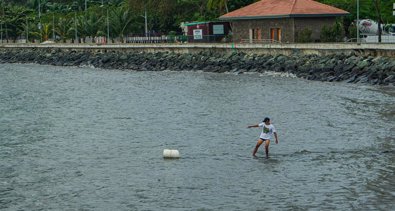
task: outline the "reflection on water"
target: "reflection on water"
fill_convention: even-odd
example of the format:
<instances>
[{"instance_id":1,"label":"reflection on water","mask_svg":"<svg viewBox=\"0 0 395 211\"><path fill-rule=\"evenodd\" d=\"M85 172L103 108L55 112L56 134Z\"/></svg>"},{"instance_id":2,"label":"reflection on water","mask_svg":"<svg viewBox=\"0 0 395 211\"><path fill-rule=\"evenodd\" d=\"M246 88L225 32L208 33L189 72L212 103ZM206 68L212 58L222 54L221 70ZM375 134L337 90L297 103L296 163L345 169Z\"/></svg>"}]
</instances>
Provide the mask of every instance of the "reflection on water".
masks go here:
<instances>
[{"instance_id":1,"label":"reflection on water","mask_svg":"<svg viewBox=\"0 0 395 211\"><path fill-rule=\"evenodd\" d=\"M395 167L394 88L315 82L269 75L241 75L185 72L132 72L78 68L7 64L0 67L0 209L11 210L77 210L194 210L198 209L219 210L308 210L393 210L395 198ZM261 121L264 116L270 116L279 133L280 143L271 145L271 159L264 159L263 148L258 151L258 159L252 158L251 154L260 131L256 129L246 129L247 125ZM163 160L161 151L167 147L180 150L182 158L178 160Z\"/></svg>"}]
</instances>

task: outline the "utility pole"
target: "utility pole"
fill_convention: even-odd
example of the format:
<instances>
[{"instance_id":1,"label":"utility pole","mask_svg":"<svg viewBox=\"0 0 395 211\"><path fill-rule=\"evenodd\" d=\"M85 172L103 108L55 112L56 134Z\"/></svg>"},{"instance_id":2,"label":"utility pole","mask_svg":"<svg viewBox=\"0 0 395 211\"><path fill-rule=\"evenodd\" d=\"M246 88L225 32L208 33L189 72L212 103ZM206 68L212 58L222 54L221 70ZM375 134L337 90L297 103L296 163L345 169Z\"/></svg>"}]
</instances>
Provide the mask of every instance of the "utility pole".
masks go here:
<instances>
[{"instance_id":1,"label":"utility pole","mask_svg":"<svg viewBox=\"0 0 395 211\"><path fill-rule=\"evenodd\" d=\"M88 16L87 15L87 0L85 0L85 18L86 20ZM85 34L87 31L87 24L84 24Z\"/></svg>"},{"instance_id":2,"label":"utility pole","mask_svg":"<svg viewBox=\"0 0 395 211\"><path fill-rule=\"evenodd\" d=\"M109 12L107 7L107 44L109 42L110 36L109 20Z\"/></svg>"},{"instance_id":3,"label":"utility pole","mask_svg":"<svg viewBox=\"0 0 395 211\"><path fill-rule=\"evenodd\" d=\"M1 38L1 43L3 43L3 23L1 20L0 26L1 24L0 29L1 37L0 40ZM3 11L2 16L2 20L4 20L4 16L5 14L4 13L4 9L5 5L4 4L4 0L2 2Z\"/></svg>"},{"instance_id":4,"label":"utility pole","mask_svg":"<svg viewBox=\"0 0 395 211\"><path fill-rule=\"evenodd\" d=\"M6 42L8 43L9 36L8 35L8 31L7 24L5 24L5 32Z\"/></svg>"},{"instance_id":5,"label":"utility pole","mask_svg":"<svg viewBox=\"0 0 395 211\"><path fill-rule=\"evenodd\" d=\"M359 22L359 5L360 7L359 2L359 0L357 0L357 20L356 24L357 28L357 44L360 45L360 37Z\"/></svg>"},{"instance_id":6,"label":"utility pole","mask_svg":"<svg viewBox=\"0 0 395 211\"><path fill-rule=\"evenodd\" d=\"M39 17L39 21L41 25L41 0L38 0L39 4L38 7Z\"/></svg>"},{"instance_id":7,"label":"utility pole","mask_svg":"<svg viewBox=\"0 0 395 211\"><path fill-rule=\"evenodd\" d=\"M110 34L109 19L109 8L108 10L109 3L107 4L106 13L106 19L107 31L106 35L107 34L106 44L108 44L110 38ZM102 0L102 4L101 7L104 8L104 4L103 0Z\"/></svg>"},{"instance_id":8,"label":"utility pole","mask_svg":"<svg viewBox=\"0 0 395 211\"><path fill-rule=\"evenodd\" d=\"M77 14L75 10L75 17L74 21L75 29L75 43L78 43L78 38L77 23Z\"/></svg>"},{"instance_id":9,"label":"utility pole","mask_svg":"<svg viewBox=\"0 0 395 211\"><path fill-rule=\"evenodd\" d=\"M4 0L2 0L2 6L3 10L2 13L3 11L2 16L2 20L6 19L4 18L5 16L5 7ZM1 21L1 43L3 43L3 21Z\"/></svg>"},{"instance_id":10,"label":"utility pole","mask_svg":"<svg viewBox=\"0 0 395 211\"><path fill-rule=\"evenodd\" d=\"M53 40L55 43L55 20L54 13L53 11L53 16L52 25L53 25L52 29L53 35Z\"/></svg>"},{"instance_id":11,"label":"utility pole","mask_svg":"<svg viewBox=\"0 0 395 211\"><path fill-rule=\"evenodd\" d=\"M28 19L26 15L26 43L30 42L29 41L29 30Z\"/></svg>"},{"instance_id":12,"label":"utility pole","mask_svg":"<svg viewBox=\"0 0 395 211\"><path fill-rule=\"evenodd\" d=\"M41 28L42 30L41 19L41 0L38 0L39 6L38 4L39 19L38 29L40 30L40 42L42 42L42 32Z\"/></svg>"},{"instance_id":13,"label":"utility pole","mask_svg":"<svg viewBox=\"0 0 395 211\"><path fill-rule=\"evenodd\" d=\"M147 7L145 3L145 16L144 14L145 22L145 34L147 38L148 36L148 22L147 11Z\"/></svg>"},{"instance_id":14,"label":"utility pole","mask_svg":"<svg viewBox=\"0 0 395 211\"><path fill-rule=\"evenodd\" d=\"M8 37L9 39L8 34L8 29L6 21L4 25L5 25L5 37L7 44L8 42ZM3 10L3 16L5 16L5 5L4 0L2 0ZM3 43L3 40L2 41Z\"/></svg>"},{"instance_id":15,"label":"utility pole","mask_svg":"<svg viewBox=\"0 0 395 211\"><path fill-rule=\"evenodd\" d=\"M145 37L148 37L148 22L147 7L147 3L144 3L144 15L140 17L143 17L145 21Z\"/></svg>"}]
</instances>

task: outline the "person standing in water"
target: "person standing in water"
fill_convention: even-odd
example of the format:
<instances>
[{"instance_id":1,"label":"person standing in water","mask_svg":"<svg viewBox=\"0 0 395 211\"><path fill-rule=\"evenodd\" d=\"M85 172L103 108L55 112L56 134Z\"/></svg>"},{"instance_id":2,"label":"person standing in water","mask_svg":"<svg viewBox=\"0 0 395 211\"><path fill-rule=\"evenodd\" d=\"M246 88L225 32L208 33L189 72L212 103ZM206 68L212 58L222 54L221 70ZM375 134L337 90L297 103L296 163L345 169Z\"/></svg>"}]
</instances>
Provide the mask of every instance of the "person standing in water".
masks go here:
<instances>
[{"instance_id":1,"label":"person standing in water","mask_svg":"<svg viewBox=\"0 0 395 211\"><path fill-rule=\"evenodd\" d=\"M275 143L278 144L278 138L277 133L275 128L271 123L270 118L266 117L261 124L253 125L248 126L248 128L262 127L262 131L259 138L257 143L253 151L253 156L256 157L256 155L255 155L258 149L262 143L265 143L265 148L266 158L269 158L269 150L270 140L273 134L274 134L275 139Z\"/></svg>"}]
</instances>

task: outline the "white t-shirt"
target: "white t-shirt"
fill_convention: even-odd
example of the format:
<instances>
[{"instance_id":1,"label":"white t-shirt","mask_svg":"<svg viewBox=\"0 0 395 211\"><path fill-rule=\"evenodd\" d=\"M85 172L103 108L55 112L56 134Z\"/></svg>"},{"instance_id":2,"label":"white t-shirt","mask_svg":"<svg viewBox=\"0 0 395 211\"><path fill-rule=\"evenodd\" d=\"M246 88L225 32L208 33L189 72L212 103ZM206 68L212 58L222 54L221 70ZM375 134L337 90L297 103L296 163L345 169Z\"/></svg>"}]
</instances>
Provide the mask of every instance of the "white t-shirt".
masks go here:
<instances>
[{"instance_id":1,"label":"white t-shirt","mask_svg":"<svg viewBox=\"0 0 395 211\"><path fill-rule=\"evenodd\" d=\"M266 125L266 124L262 122L262 123L259 124L259 127L262 127L262 131L260 137L260 138L265 140L269 139L270 140L271 138L273 133L277 131L276 130L275 128L271 123L270 125Z\"/></svg>"}]
</instances>

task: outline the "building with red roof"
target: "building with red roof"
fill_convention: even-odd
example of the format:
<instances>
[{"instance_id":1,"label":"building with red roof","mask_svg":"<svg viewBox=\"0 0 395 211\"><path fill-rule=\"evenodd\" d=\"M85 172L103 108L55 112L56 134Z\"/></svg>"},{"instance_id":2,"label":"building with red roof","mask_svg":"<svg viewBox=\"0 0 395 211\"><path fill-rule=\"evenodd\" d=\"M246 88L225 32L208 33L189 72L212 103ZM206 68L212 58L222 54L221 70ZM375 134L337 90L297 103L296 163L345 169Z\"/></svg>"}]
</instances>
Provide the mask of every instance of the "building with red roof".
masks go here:
<instances>
[{"instance_id":1,"label":"building with red roof","mask_svg":"<svg viewBox=\"0 0 395 211\"><path fill-rule=\"evenodd\" d=\"M333 26L337 17L349 15L348 12L334 7L311 0L262 0L224 15L218 18L223 21L228 21L232 23L233 37L234 41L262 42L264 41L281 42L297 42L303 31L310 31L311 41L319 41L323 26Z\"/></svg>"}]
</instances>

